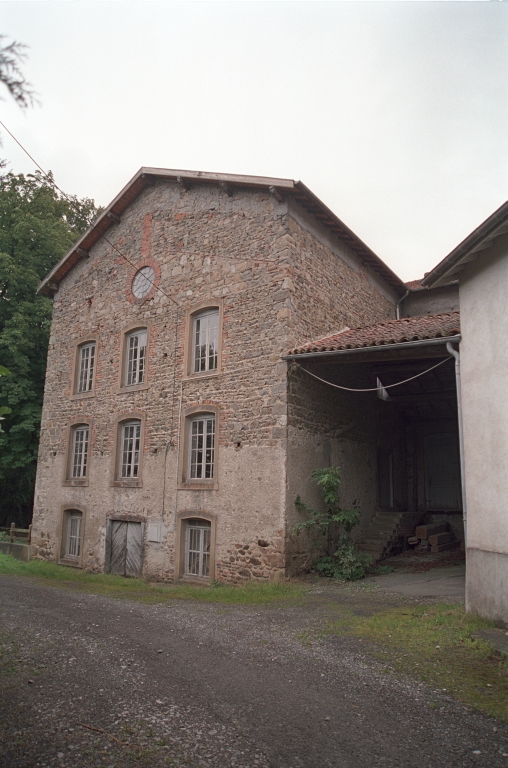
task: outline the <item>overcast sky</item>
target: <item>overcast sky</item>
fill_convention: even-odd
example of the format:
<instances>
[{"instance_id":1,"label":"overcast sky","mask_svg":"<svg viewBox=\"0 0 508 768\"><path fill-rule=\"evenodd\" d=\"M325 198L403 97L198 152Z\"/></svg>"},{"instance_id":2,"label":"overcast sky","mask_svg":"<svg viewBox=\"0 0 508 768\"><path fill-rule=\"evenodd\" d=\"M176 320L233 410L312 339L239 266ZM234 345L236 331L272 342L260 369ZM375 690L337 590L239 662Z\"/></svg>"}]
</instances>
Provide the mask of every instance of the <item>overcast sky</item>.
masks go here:
<instances>
[{"instance_id":1,"label":"overcast sky","mask_svg":"<svg viewBox=\"0 0 508 768\"><path fill-rule=\"evenodd\" d=\"M69 193L91 197L106 206L142 164L148 166L299 178L405 280L421 277L508 198L508 2L74 2L0 2L1 32L30 46L25 71L38 93L42 105L23 113L4 92L0 117L43 167L52 170L59 186ZM33 166L4 131L1 152L14 172L32 172Z\"/></svg>"}]
</instances>

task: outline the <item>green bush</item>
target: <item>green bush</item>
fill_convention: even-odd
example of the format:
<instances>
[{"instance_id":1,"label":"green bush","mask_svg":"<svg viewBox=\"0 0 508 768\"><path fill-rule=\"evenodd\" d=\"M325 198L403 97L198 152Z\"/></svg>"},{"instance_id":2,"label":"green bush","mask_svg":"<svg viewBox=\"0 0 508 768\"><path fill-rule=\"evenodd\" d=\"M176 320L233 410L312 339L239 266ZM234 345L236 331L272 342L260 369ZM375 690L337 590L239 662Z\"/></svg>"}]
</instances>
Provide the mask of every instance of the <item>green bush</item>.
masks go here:
<instances>
[{"instance_id":1,"label":"green bush","mask_svg":"<svg viewBox=\"0 0 508 768\"><path fill-rule=\"evenodd\" d=\"M357 550L351 538L351 532L359 523L359 509L348 510L342 509L339 502L340 470L338 466L314 470L311 478L320 486L324 504L324 511L317 511L307 506L298 495L295 504L298 511L307 515L307 519L295 525L293 535L299 535L303 530L315 535L314 542L318 548L324 549L324 554L314 560L313 565L321 575L343 580L356 580L365 577L371 563L370 556Z\"/></svg>"}]
</instances>

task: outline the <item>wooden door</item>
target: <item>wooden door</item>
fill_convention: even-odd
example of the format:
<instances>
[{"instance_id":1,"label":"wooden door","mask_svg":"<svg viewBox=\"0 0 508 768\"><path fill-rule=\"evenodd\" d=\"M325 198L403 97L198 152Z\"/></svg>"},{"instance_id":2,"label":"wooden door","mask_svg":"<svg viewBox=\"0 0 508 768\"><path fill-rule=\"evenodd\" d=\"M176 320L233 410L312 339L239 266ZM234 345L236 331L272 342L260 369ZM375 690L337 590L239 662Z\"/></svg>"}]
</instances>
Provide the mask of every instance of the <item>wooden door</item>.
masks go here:
<instances>
[{"instance_id":1,"label":"wooden door","mask_svg":"<svg viewBox=\"0 0 508 768\"><path fill-rule=\"evenodd\" d=\"M426 509L436 511L457 510L461 509L460 471L459 450L457 437L451 433L425 435L424 440L425 490Z\"/></svg>"},{"instance_id":2,"label":"wooden door","mask_svg":"<svg viewBox=\"0 0 508 768\"><path fill-rule=\"evenodd\" d=\"M143 551L143 527L141 522L111 520L111 524L110 572L119 575L136 577L140 578L142 573Z\"/></svg>"},{"instance_id":3,"label":"wooden door","mask_svg":"<svg viewBox=\"0 0 508 768\"><path fill-rule=\"evenodd\" d=\"M125 566L125 575L133 577L140 578L142 574L143 546L142 523L130 522L127 525L127 534Z\"/></svg>"}]
</instances>

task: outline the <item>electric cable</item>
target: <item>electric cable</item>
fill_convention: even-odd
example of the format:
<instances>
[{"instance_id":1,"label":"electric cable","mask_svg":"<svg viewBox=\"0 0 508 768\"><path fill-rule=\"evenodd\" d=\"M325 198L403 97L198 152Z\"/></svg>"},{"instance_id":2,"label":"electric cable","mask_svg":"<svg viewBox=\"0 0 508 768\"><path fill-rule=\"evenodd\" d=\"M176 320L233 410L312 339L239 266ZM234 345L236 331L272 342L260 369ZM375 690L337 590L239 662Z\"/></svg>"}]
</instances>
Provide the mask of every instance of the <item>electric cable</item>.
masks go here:
<instances>
[{"instance_id":1,"label":"electric cable","mask_svg":"<svg viewBox=\"0 0 508 768\"><path fill-rule=\"evenodd\" d=\"M341 390L353 392L375 392L379 391L380 387L362 389L350 388L338 385L323 379L302 366L298 364L300 368L311 376L328 385ZM453 358L448 357L435 365L409 378L394 384L386 385L382 385L383 390L402 385L422 376L447 362Z\"/></svg>"}]
</instances>

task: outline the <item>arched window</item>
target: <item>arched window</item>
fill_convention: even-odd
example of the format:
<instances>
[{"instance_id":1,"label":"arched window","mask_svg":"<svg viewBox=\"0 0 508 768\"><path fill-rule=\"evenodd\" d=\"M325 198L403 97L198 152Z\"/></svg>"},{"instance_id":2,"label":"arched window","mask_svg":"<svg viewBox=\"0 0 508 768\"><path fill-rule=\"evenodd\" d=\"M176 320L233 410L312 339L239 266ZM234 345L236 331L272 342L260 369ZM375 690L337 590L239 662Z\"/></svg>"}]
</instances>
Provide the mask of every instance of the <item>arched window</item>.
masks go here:
<instances>
[{"instance_id":1,"label":"arched window","mask_svg":"<svg viewBox=\"0 0 508 768\"><path fill-rule=\"evenodd\" d=\"M141 427L141 420L124 421L121 425L120 459L119 476L122 479L133 479L138 478L140 465Z\"/></svg>"},{"instance_id":2,"label":"arched window","mask_svg":"<svg viewBox=\"0 0 508 768\"><path fill-rule=\"evenodd\" d=\"M210 578L211 541L211 524L209 521L197 518L191 518L186 521L185 542L185 575L203 578Z\"/></svg>"},{"instance_id":3,"label":"arched window","mask_svg":"<svg viewBox=\"0 0 508 768\"><path fill-rule=\"evenodd\" d=\"M147 328L140 328L127 334L125 338L125 362L124 385L128 387L145 383L146 375L147 349Z\"/></svg>"},{"instance_id":4,"label":"arched window","mask_svg":"<svg viewBox=\"0 0 508 768\"><path fill-rule=\"evenodd\" d=\"M193 358L192 372L197 373L217 370L218 366L219 326L219 308L215 307L203 311L193 316L192 350Z\"/></svg>"},{"instance_id":5,"label":"arched window","mask_svg":"<svg viewBox=\"0 0 508 768\"><path fill-rule=\"evenodd\" d=\"M191 481L196 480L212 480L214 476L215 452L215 416L212 414L200 414L188 420L190 429L189 440L189 458L188 477Z\"/></svg>"},{"instance_id":6,"label":"arched window","mask_svg":"<svg viewBox=\"0 0 508 768\"><path fill-rule=\"evenodd\" d=\"M96 347L95 341L91 341L80 345L78 349L78 360L77 383L76 392L79 394L90 392L93 388L95 367Z\"/></svg>"},{"instance_id":7,"label":"arched window","mask_svg":"<svg viewBox=\"0 0 508 768\"><path fill-rule=\"evenodd\" d=\"M87 474L88 458L89 432L89 428L88 424L73 425L72 432L72 455L70 471L71 478L85 478Z\"/></svg>"}]
</instances>

